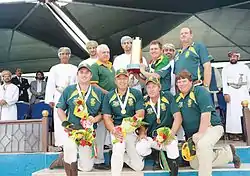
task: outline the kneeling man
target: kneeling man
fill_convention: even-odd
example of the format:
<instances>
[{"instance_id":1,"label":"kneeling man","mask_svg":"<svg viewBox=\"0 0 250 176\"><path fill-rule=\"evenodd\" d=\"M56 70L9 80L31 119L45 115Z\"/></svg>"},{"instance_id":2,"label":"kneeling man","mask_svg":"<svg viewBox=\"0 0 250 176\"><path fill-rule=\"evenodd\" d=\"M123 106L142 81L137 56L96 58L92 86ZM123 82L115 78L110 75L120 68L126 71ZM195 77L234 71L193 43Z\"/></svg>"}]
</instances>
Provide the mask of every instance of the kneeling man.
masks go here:
<instances>
[{"instance_id":1,"label":"kneeling man","mask_svg":"<svg viewBox=\"0 0 250 176\"><path fill-rule=\"evenodd\" d=\"M129 117L137 116L138 117L144 117L143 97L140 91L129 87L129 77L128 72L124 69L120 69L116 71L115 79L115 83L117 87L115 90L111 90L107 95L106 93L103 104L103 114L104 122L106 127L111 133L111 137L112 141L117 139L121 142L113 143L112 155L111 160L111 170L112 176L121 176L122 167L124 162L134 170L137 171L141 171L144 166L143 158L137 154L135 146L136 144L136 140L137 136L133 133L127 133L125 137L121 131L117 131L115 127L121 125L124 118Z\"/></svg>"}]
</instances>

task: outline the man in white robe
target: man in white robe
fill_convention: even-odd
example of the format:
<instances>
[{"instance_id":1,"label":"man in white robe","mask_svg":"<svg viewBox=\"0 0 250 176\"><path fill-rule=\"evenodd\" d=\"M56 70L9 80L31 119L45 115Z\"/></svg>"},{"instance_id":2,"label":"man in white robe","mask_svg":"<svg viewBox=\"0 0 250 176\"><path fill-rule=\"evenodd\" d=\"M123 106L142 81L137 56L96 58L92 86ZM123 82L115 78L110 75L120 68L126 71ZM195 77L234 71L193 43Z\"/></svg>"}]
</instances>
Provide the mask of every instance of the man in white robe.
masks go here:
<instances>
[{"instance_id":1,"label":"man in white robe","mask_svg":"<svg viewBox=\"0 0 250 176\"><path fill-rule=\"evenodd\" d=\"M77 68L75 65L69 64L69 60L71 55L71 51L70 48L66 47L61 47L58 51L58 56L60 60L60 64L55 65L51 67L48 78L45 95L45 102L49 104L53 108L54 114L54 132L55 146L62 147L64 142L68 137L66 132L65 132L63 127L61 125L61 121L57 113L57 108L54 107L57 103L64 89L68 86L76 83ZM59 159L52 163L50 167L51 169L58 166L62 166L63 164L60 159L62 159L62 156L60 156ZM59 161L61 162L56 162Z\"/></svg>"},{"instance_id":2,"label":"man in white robe","mask_svg":"<svg viewBox=\"0 0 250 176\"><path fill-rule=\"evenodd\" d=\"M1 74L4 83L0 87L0 120L17 120L17 109L16 102L18 101L19 95L19 88L15 85L11 83L11 72L7 70L3 70Z\"/></svg>"},{"instance_id":3,"label":"man in white robe","mask_svg":"<svg viewBox=\"0 0 250 176\"><path fill-rule=\"evenodd\" d=\"M124 53L116 57L113 63L113 68L114 66L115 71L119 70L120 68L127 69L127 67L130 63L131 60L132 44L133 39L129 36L123 36L121 39L121 47L123 48L124 52ZM140 83L132 74L130 77L130 87L137 89L141 91L142 88ZM147 66L148 65L146 60L143 56L142 59L143 64Z\"/></svg>"},{"instance_id":4,"label":"man in white robe","mask_svg":"<svg viewBox=\"0 0 250 176\"><path fill-rule=\"evenodd\" d=\"M88 43L87 41L86 47L88 51L90 57L87 59L82 61L79 65L83 64L84 63L88 64L90 66L95 63L98 59L97 54L97 49L98 43L96 41L92 40L91 39Z\"/></svg>"},{"instance_id":5,"label":"man in white robe","mask_svg":"<svg viewBox=\"0 0 250 176\"><path fill-rule=\"evenodd\" d=\"M241 103L244 99L250 101L249 91L250 85L250 71L247 65L238 62L238 61L240 57L240 53L234 52L229 52L228 56L230 60L230 63L222 69L222 70L223 92L225 100L227 103L226 127L226 132L232 134L242 134L242 127L241 123L242 109Z\"/></svg>"}]
</instances>

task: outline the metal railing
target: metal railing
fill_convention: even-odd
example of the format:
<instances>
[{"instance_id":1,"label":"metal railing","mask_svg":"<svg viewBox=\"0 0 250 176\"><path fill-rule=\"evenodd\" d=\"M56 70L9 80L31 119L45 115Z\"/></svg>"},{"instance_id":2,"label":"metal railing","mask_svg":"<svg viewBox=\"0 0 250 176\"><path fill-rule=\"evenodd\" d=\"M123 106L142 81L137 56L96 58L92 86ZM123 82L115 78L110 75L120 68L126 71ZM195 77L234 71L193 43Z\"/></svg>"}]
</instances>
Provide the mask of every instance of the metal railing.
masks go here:
<instances>
[{"instance_id":1,"label":"metal railing","mask_svg":"<svg viewBox=\"0 0 250 176\"><path fill-rule=\"evenodd\" d=\"M43 117L42 119L34 120L24 120L4 121L0 121L0 153L9 153L30 152L47 152L48 148L48 113L47 111L43 111Z\"/></svg>"}]
</instances>

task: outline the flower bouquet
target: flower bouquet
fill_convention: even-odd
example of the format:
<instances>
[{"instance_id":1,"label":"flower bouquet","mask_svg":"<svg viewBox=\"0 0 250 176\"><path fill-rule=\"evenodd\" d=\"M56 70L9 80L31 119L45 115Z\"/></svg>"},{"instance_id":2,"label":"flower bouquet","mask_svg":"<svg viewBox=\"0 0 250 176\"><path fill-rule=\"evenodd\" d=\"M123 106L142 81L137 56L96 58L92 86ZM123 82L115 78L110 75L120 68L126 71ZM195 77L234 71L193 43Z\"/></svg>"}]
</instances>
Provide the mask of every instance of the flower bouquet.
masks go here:
<instances>
[{"instance_id":1,"label":"flower bouquet","mask_svg":"<svg viewBox=\"0 0 250 176\"><path fill-rule=\"evenodd\" d=\"M158 128L156 131L157 134L156 135L155 139L154 139L157 143L159 146L166 145L171 142L171 141L175 139L176 138L172 135L171 130L170 128L166 127L160 127L162 128Z\"/></svg>"},{"instance_id":2,"label":"flower bouquet","mask_svg":"<svg viewBox=\"0 0 250 176\"><path fill-rule=\"evenodd\" d=\"M116 126L115 128L115 132L116 130L122 133L123 134L123 138L125 138L127 133L131 133L136 131L135 130L143 125L147 125L147 123L143 121L143 118L139 117L137 117L136 115L132 117L123 118L122 124L120 126ZM111 142L114 144L118 142L122 142L121 143L123 142L118 139L115 139Z\"/></svg>"}]
</instances>

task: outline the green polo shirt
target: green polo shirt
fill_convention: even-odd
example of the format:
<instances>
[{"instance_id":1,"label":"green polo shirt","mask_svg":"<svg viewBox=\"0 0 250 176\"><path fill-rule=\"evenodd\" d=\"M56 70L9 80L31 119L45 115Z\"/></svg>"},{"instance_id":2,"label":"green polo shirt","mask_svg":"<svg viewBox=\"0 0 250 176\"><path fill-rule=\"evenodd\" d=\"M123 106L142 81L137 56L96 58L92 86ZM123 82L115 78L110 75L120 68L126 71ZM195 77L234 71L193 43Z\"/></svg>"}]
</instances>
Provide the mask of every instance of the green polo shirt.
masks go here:
<instances>
[{"instance_id":1,"label":"green polo shirt","mask_svg":"<svg viewBox=\"0 0 250 176\"><path fill-rule=\"evenodd\" d=\"M113 67L113 66L109 65L112 67L109 68L101 63L102 62L97 61L96 63L92 64L91 68L92 74L92 76L91 83L95 83L99 85L99 86L105 90L109 91L115 88L115 84L114 80L115 76L115 71Z\"/></svg>"},{"instance_id":2,"label":"green polo shirt","mask_svg":"<svg viewBox=\"0 0 250 176\"><path fill-rule=\"evenodd\" d=\"M161 127L167 127L171 128L174 120L173 114L180 111L177 105L173 96L170 92L161 92L160 99L160 119L161 123L159 124L157 124L157 117L153 110L152 106L150 104L150 99L147 95L144 99L144 103L145 113L144 121L148 123L148 136L152 137L155 130ZM155 109L157 112L157 102L155 105Z\"/></svg>"},{"instance_id":3,"label":"green polo shirt","mask_svg":"<svg viewBox=\"0 0 250 176\"><path fill-rule=\"evenodd\" d=\"M120 103L119 103L115 90L110 91L107 95L106 93L103 103L102 113L105 114L112 115L112 117L114 121L114 125L116 126L121 124L123 119L123 118L130 117L134 116L138 110L144 109L143 102L143 97L140 91L136 89L132 88L129 88L129 95L126 108L126 114L122 114L121 111ZM122 102L124 102L126 94L121 97L120 98Z\"/></svg>"},{"instance_id":4,"label":"green polo shirt","mask_svg":"<svg viewBox=\"0 0 250 176\"><path fill-rule=\"evenodd\" d=\"M203 80L204 78L204 71L203 64L204 64L212 60L212 58L208 53L208 51L205 45L200 43L194 43L186 49L184 50L179 50L176 55L175 58L174 73L177 74L184 70L186 70L191 73L193 81L194 80Z\"/></svg>"},{"instance_id":5,"label":"green polo shirt","mask_svg":"<svg viewBox=\"0 0 250 176\"><path fill-rule=\"evenodd\" d=\"M179 93L176 97L176 103L177 103L180 110L183 118L183 122L182 123L185 133L188 138L192 136L194 133L198 132L200 124L201 118L201 114L207 112L211 112L211 121L210 121L212 126L221 125L221 119L219 115L218 115L216 111L210 94L204 87L200 86L194 86L196 87L192 87L190 93L185 96L181 93Z\"/></svg>"},{"instance_id":6,"label":"green polo shirt","mask_svg":"<svg viewBox=\"0 0 250 176\"><path fill-rule=\"evenodd\" d=\"M56 106L58 108L60 108L67 112L68 118L67 120L73 124L78 125L80 125L80 121L81 119L73 114L75 106L75 102L79 96L76 86L76 83L75 85L71 85L66 88L63 92ZM91 86L91 90L92 89L87 100L86 104L88 109L88 113L92 116L94 117L100 113L101 111L102 103L104 96L104 95L100 89L93 86Z\"/></svg>"},{"instance_id":7,"label":"green polo shirt","mask_svg":"<svg viewBox=\"0 0 250 176\"><path fill-rule=\"evenodd\" d=\"M150 70L150 72L154 72L160 75L160 82L162 87L162 91L169 91L171 87L171 66L168 57L164 55L160 55L162 56L157 60L156 61L149 64Z\"/></svg>"}]
</instances>

